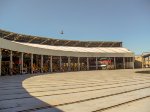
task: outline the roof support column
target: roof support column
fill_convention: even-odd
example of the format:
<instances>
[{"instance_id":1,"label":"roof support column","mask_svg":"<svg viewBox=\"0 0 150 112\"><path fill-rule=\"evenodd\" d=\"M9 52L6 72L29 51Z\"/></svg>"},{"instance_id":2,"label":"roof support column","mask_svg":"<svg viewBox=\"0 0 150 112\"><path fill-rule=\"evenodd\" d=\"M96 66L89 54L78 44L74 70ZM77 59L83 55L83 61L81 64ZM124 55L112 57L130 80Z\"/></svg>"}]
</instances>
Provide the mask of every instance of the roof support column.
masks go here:
<instances>
[{"instance_id":1,"label":"roof support column","mask_svg":"<svg viewBox=\"0 0 150 112\"><path fill-rule=\"evenodd\" d=\"M149 55L148 57L148 68L149 66Z\"/></svg>"},{"instance_id":2,"label":"roof support column","mask_svg":"<svg viewBox=\"0 0 150 112\"><path fill-rule=\"evenodd\" d=\"M123 57L123 66L124 70L126 68L125 65L126 67L125 61L125 57Z\"/></svg>"},{"instance_id":3,"label":"roof support column","mask_svg":"<svg viewBox=\"0 0 150 112\"><path fill-rule=\"evenodd\" d=\"M142 68L144 68L144 57L142 57Z\"/></svg>"},{"instance_id":4,"label":"roof support column","mask_svg":"<svg viewBox=\"0 0 150 112\"><path fill-rule=\"evenodd\" d=\"M10 53L10 75L13 75L13 54L11 50Z\"/></svg>"},{"instance_id":5,"label":"roof support column","mask_svg":"<svg viewBox=\"0 0 150 112\"><path fill-rule=\"evenodd\" d=\"M51 72L50 65L51 67L50 59L51 61L50 56L48 56L48 60L49 64L48 72Z\"/></svg>"},{"instance_id":6,"label":"roof support column","mask_svg":"<svg viewBox=\"0 0 150 112\"><path fill-rule=\"evenodd\" d=\"M128 63L129 67L130 68L131 68L130 64L132 61L130 57L128 57L128 59L129 65Z\"/></svg>"},{"instance_id":7,"label":"roof support column","mask_svg":"<svg viewBox=\"0 0 150 112\"><path fill-rule=\"evenodd\" d=\"M41 55L41 73L43 73L43 55Z\"/></svg>"},{"instance_id":8,"label":"roof support column","mask_svg":"<svg viewBox=\"0 0 150 112\"><path fill-rule=\"evenodd\" d=\"M80 71L80 57L78 57L78 71Z\"/></svg>"},{"instance_id":9,"label":"roof support column","mask_svg":"<svg viewBox=\"0 0 150 112\"><path fill-rule=\"evenodd\" d=\"M60 73L62 70L62 59L60 55Z\"/></svg>"},{"instance_id":10,"label":"roof support column","mask_svg":"<svg viewBox=\"0 0 150 112\"><path fill-rule=\"evenodd\" d=\"M135 59L136 58L132 57L132 67L134 70L134 63Z\"/></svg>"},{"instance_id":11,"label":"roof support column","mask_svg":"<svg viewBox=\"0 0 150 112\"><path fill-rule=\"evenodd\" d=\"M31 54L31 74L33 74L33 54Z\"/></svg>"},{"instance_id":12,"label":"roof support column","mask_svg":"<svg viewBox=\"0 0 150 112\"><path fill-rule=\"evenodd\" d=\"M68 58L68 71L71 71L71 64L70 66L71 62L70 64L71 59L70 61L70 55Z\"/></svg>"},{"instance_id":13,"label":"roof support column","mask_svg":"<svg viewBox=\"0 0 150 112\"><path fill-rule=\"evenodd\" d=\"M23 74L23 69L24 59L23 61L24 57L23 58L24 53L22 51L21 53L21 74Z\"/></svg>"},{"instance_id":14,"label":"roof support column","mask_svg":"<svg viewBox=\"0 0 150 112\"><path fill-rule=\"evenodd\" d=\"M2 56L2 50L0 48L0 77L1 75L1 68Z\"/></svg>"},{"instance_id":15,"label":"roof support column","mask_svg":"<svg viewBox=\"0 0 150 112\"><path fill-rule=\"evenodd\" d=\"M87 70L89 70L89 58L87 56Z\"/></svg>"},{"instance_id":16,"label":"roof support column","mask_svg":"<svg viewBox=\"0 0 150 112\"><path fill-rule=\"evenodd\" d=\"M98 70L98 61L96 56L96 70Z\"/></svg>"},{"instance_id":17,"label":"roof support column","mask_svg":"<svg viewBox=\"0 0 150 112\"><path fill-rule=\"evenodd\" d=\"M50 71L53 72L52 61L52 56L50 56Z\"/></svg>"},{"instance_id":18,"label":"roof support column","mask_svg":"<svg viewBox=\"0 0 150 112\"><path fill-rule=\"evenodd\" d=\"M143 63L143 68L146 68L146 60L144 56Z\"/></svg>"},{"instance_id":19,"label":"roof support column","mask_svg":"<svg viewBox=\"0 0 150 112\"><path fill-rule=\"evenodd\" d=\"M128 70L129 66L129 59L130 58L126 57L126 67Z\"/></svg>"},{"instance_id":20,"label":"roof support column","mask_svg":"<svg viewBox=\"0 0 150 112\"><path fill-rule=\"evenodd\" d=\"M116 58L114 56L114 69L116 69Z\"/></svg>"}]
</instances>

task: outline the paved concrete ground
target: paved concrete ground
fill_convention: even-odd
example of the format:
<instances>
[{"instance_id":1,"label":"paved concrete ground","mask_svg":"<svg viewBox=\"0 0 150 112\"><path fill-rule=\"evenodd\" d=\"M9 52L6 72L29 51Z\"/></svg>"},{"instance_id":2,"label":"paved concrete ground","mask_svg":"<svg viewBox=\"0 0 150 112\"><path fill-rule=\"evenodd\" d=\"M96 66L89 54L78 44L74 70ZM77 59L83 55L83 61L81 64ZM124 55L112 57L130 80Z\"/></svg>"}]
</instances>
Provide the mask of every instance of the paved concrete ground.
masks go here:
<instances>
[{"instance_id":1,"label":"paved concrete ground","mask_svg":"<svg viewBox=\"0 0 150 112\"><path fill-rule=\"evenodd\" d=\"M58 112L62 111L69 112L150 112L150 72L146 72L141 70L120 70L98 71L72 72L64 73L58 73L43 75L24 75L14 76L0 77L0 112L18 112L16 111L29 112L33 111L40 112Z\"/></svg>"}]
</instances>

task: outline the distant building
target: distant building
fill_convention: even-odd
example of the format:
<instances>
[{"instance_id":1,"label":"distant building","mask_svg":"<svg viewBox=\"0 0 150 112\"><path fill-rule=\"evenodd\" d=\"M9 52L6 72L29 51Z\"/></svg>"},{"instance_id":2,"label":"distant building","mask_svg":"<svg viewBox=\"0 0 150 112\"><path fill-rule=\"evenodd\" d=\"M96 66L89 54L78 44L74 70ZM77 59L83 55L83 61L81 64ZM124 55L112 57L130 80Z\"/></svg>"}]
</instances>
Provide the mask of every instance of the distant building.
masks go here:
<instances>
[{"instance_id":1,"label":"distant building","mask_svg":"<svg viewBox=\"0 0 150 112\"><path fill-rule=\"evenodd\" d=\"M143 68L150 68L150 52L146 52L142 53L142 61L143 65L142 63Z\"/></svg>"},{"instance_id":2,"label":"distant building","mask_svg":"<svg viewBox=\"0 0 150 112\"><path fill-rule=\"evenodd\" d=\"M140 55L136 55L135 58L135 68L142 68L143 63L142 56Z\"/></svg>"}]
</instances>

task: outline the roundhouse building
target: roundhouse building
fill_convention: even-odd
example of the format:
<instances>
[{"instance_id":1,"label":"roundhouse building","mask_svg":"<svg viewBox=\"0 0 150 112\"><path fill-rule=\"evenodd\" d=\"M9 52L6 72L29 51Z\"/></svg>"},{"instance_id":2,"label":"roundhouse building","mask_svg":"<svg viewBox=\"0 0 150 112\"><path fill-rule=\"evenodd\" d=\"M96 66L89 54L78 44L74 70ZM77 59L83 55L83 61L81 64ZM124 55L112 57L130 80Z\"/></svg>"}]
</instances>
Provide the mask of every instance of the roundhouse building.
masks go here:
<instances>
[{"instance_id":1,"label":"roundhouse building","mask_svg":"<svg viewBox=\"0 0 150 112\"><path fill-rule=\"evenodd\" d=\"M90 70L113 69L127 69L134 68L134 53L125 48L122 47L122 42L90 41L65 40L49 38L34 36L15 33L3 30L0 30L0 75L4 75L27 74L41 73L56 72L79 71Z\"/></svg>"}]
</instances>

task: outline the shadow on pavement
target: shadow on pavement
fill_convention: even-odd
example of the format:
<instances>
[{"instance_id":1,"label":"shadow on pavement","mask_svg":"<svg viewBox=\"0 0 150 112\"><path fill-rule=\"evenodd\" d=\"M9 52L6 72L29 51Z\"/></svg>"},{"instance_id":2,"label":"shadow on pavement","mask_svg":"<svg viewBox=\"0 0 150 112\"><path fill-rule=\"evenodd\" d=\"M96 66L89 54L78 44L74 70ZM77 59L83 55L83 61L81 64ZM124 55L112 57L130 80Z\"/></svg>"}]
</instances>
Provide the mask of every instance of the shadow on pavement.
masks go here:
<instances>
[{"instance_id":1,"label":"shadow on pavement","mask_svg":"<svg viewBox=\"0 0 150 112\"><path fill-rule=\"evenodd\" d=\"M19 75L15 76L4 76L0 77L0 112L27 112L36 111L45 112L41 109L52 108L53 112L62 112L62 110L58 109L47 103L46 103L35 97L30 95L27 90L23 87L22 82L27 79L31 77L33 77L36 75Z\"/></svg>"}]
</instances>

